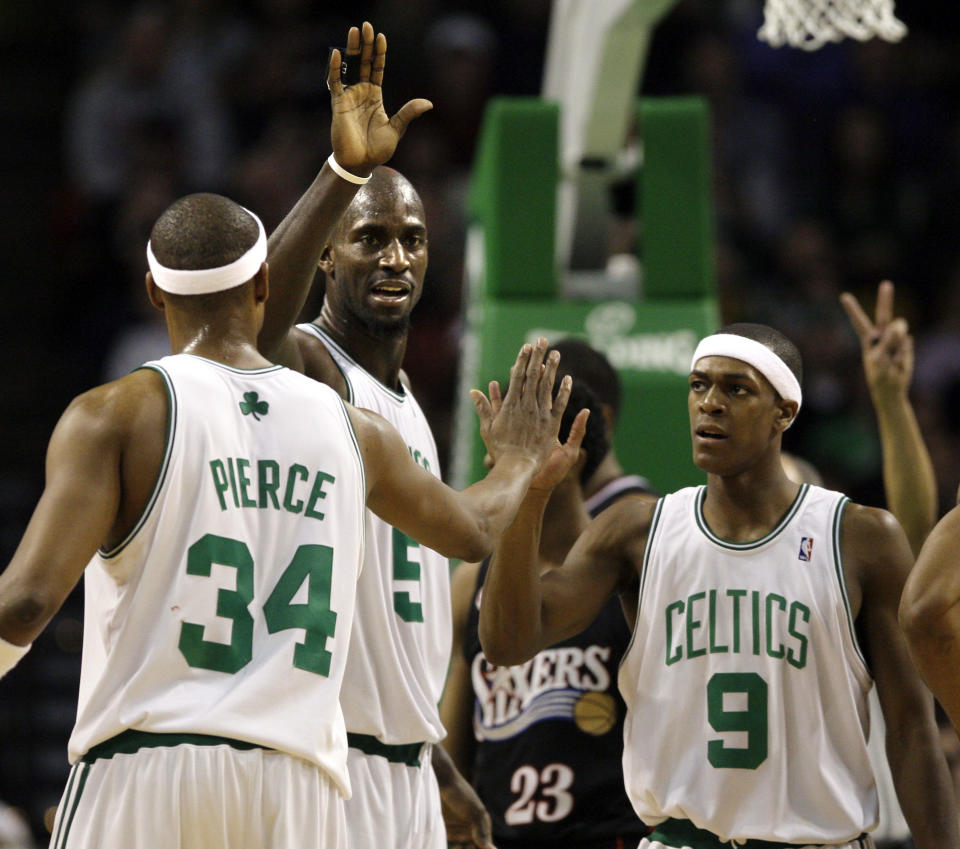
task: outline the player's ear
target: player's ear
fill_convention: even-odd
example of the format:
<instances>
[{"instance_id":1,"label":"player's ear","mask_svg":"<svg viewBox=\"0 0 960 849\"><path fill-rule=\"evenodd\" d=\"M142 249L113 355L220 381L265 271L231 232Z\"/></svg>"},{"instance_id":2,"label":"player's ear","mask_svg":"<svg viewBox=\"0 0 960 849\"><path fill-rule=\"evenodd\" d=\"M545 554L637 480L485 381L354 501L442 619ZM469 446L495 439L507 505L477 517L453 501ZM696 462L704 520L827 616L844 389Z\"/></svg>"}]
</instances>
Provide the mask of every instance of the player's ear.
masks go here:
<instances>
[{"instance_id":1,"label":"player's ear","mask_svg":"<svg viewBox=\"0 0 960 849\"><path fill-rule=\"evenodd\" d=\"M158 287L153 278L152 273L148 271L145 277L145 284L149 300L153 306L162 311L165 309L162 290Z\"/></svg>"},{"instance_id":2,"label":"player's ear","mask_svg":"<svg viewBox=\"0 0 960 849\"><path fill-rule=\"evenodd\" d=\"M322 271L329 277L333 277L334 271L334 263L333 250L330 245L326 245L321 254L318 264L318 268Z\"/></svg>"},{"instance_id":3,"label":"player's ear","mask_svg":"<svg viewBox=\"0 0 960 849\"><path fill-rule=\"evenodd\" d=\"M254 299L257 304L263 303L267 300L269 293L269 268L267 262L263 262L260 268L253 279L254 283Z\"/></svg>"},{"instance_id":4,"label":"player's ear","mask_svg":"<svg viewBox=\"0 0 960 849\"><path fill-rule=\"evenodd\" d=\"M774 424L775 429L781 434L792 425L796 417L799 407L797 401L781 399L777 401L777 412Z\"/></svg>"}]
</instances>

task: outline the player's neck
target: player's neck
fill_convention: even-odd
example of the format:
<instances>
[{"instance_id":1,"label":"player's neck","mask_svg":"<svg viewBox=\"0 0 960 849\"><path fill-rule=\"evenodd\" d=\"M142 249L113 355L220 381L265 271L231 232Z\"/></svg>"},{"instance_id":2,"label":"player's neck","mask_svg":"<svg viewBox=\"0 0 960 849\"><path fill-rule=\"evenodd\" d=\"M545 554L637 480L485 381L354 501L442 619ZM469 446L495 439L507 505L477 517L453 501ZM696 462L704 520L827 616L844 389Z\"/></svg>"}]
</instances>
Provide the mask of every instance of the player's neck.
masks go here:
<instances>
[{"instance_id":1,"label":"player's neck","mask_svg":"<svg viewBox=\"0 0 960 849\"><path fill-rule=\"evenodd\" d=\"M712 532L721 538L735 542L747 542L762 538L776 527L796 499L800 485L788 478L780 465L778 455L776 464L763 464L733 476L723 477L713 474L708 475L707 493L703 508L704 517Z\"/></svg>"},{"instance_id":2,"label":"player's neck","mask_svg":"<svg viewBox=\"0 0 960 849\"><path fill-rule=\"evenodd\" d=\"M239 316L235 321L225 324L208 324L188 321L168 322L173 353L183 353L201 357L237 368L248 369L268 367L271 363L258 352L256 344L256 334L254 326Z\"/></svg>"},{"instance_id":3,"label":"player's neck","mask_svg":"<svg viewBox=\"0 0 960 849\"><path fill-rule=\"evenodd\" d=\"M358 322L334 314L327 309L323 309L316 323L356 362L382 384L395 391L399 388L399 376L406 350L408 335L406 331L383 335L375 334Z\"/></svg>"}]
</instances>

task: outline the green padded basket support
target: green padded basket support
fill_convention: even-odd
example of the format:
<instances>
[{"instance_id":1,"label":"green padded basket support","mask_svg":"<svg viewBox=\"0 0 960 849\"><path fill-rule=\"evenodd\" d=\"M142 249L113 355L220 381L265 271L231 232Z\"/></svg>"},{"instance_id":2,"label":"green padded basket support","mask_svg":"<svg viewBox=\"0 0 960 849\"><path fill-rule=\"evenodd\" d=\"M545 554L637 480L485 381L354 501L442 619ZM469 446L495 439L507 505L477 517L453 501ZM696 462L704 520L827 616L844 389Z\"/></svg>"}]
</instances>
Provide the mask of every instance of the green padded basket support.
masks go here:
<instances>
[{"instance_id":1,"label":"green padded basket support","mask_svg":"<svg viewBox=\"0 0 960 849\"><path fill-rule=\"evenodd\" d=\"M714 292L712 201L707 107L700 98L641 99L639 109L644 145L644 167L638 183L642 222L643 299L636 302L606 300L585 302L559 299L555 254L558 107L538 100L498 98L489 105L484 121L471 195L471 233L467 260L469 291L458 403L452 480L460 487L483 476L483 449L468 388L486 388L489 379L505 380L520 344L542 334L551 340L576 334L604 352L618 370L623 384L623 405L614 443L625 469L646 475L661 492L703 481L703 475L692 463L686 404L688 364L697 340L718 327L717 307Z\"/></svg>"}]
</instances>

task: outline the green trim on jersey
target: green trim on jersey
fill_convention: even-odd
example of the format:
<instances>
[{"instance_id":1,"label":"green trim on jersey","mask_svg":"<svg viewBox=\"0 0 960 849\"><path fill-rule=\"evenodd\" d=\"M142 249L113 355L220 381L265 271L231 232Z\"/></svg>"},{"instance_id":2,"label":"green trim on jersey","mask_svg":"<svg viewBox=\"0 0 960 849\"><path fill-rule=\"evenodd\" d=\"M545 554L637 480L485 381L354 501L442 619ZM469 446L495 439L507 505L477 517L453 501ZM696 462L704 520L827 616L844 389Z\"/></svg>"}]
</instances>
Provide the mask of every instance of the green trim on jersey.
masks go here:
<instances>
[{"instance_id":1,"label":"green trim on jersey","mask_svg":"<svg viewBox=\"0 0 960 849\"><path fill-rule=\"evenodd\" d=\"M842 543L842 517L846 506L851 500L844 496L836 506L832 523L832 543L835 569L838 582L845 609L852 642L858 657L869 675L870 670L860 646L855 627L854 619L846 587L845 572L843 566L841 541Z\"/></svg>"},{"instance_id":2,"label":"green trim on jersey","mask_svg":"<svg viewBox=\"0 0 960 849\"><path fill-rule=\"evenodd\" d=\"M346 408L346 404L340 396L336 395L337 400L340 402L340 408L343 414L347 429L356 451L360 470L360 475L362 486L361 493L361 513L366 510L366 475L364 459L357 435L354 428L353 423ZM365 527L366 522L361 522L361 528Z\"/></svg>"},{"instance_id":3,"label":"green trim on jersey","mask_svg":"<svg viewBox=\"0 0 960 849\"><path fill-rule=\"evenodd\" d=\"M314 323L309 326L314 329L323 342L334 349L353 365L367 374L376 385L381 388L393 399L400 402L405 402L409 394L404 387L402 381L400 381L401 392L397 392L384 384L371 374L344 349L323 329ZM344 374L345 379L350 390L352 404L352 387L348 377Z\"/></svg>"},{"instance_id":4,"label":"green trim on jersey","mask_svg":"<svg viewBox=\"0 0 960 849\"><path fill-rule=\"evenodd\" d=\"M246 369L232 366L194 354L182 354L181 356L189 357L218 367L231 373L248 376L253 375L265 374L284 369L285 367L281 365L271 364L270 366Z\"/></svg>"},{"instance_id":5,"label":"green trim on jersey","mask_svg":"<svg viewBox=\"0 0 960 849\"><path fill-rule=\"evenodd\" d=\"M793 502L784 515L773 529L764 536L758 539L742 543L735 542L721 538L711 531L703 515L703 507L707 490L707 486L700 486L695 499L695 521L702 533L712 542L726 549L736 551L749 551L763 546L779 535L787 526L798 511L809 490L809 484L802 484Z\"/></svg>"},{"instance_id":6,"label":"green trim on jersey","mask_svg":"<svg viewBox=\"0 0 960 849\"><path fill-rule=\"evenodd\" d=\"M335 347L338 351L342 352L345 357L350 357L340 347L335 344L319 326L312 322L297 325L300 329L309 328L325 346L329 345ZM348 376L344 371L339 361L331 355L332 361L344 379L348 396L346 400L350 403L354 403L354 397L353 388Z\"/></svg>"},{"instance_id":7,"label":"green trim on jersey","mask_svg":"<svg viewBox=\"0 0 960 849\"><path fill-rule=\"evenodd\" d=\"M165 450L159 474L156 482L146 505L139 518L132 529L120 543L110 550L100 548L99 553L102 559L111 559L120 554L127 546L144 525L157 501L171 462L175 431L178 415L178 405L176 396L170 376L165 369L157 364L151 364L140 367L153 370L160 374L163 379L168 399L167 434Z\"/></svg>"},{"instance_id":8,"label":"green trim on jersey","mask_svg":"<svg viewBox=\"0 0 960 849\"><path fill-rule=\"evenodd\" d=\"M420 755L424 742L418 742L407 744L386 744L371 735L348 732L347 737L348 746L361 751L368 755L385 757L389 762L403 764L413 767L420 767Z\"/></svg>"},{"instance_id":9,"label":"green trim on jersey","mask_svg":"<svg viewBox=\"0 0 960 849\"><path fill-rule=\"evenodd\" d=\"M630 653L637 636L637 625L639 621L643 598L643 593L648 570L648 564L651 557L652 544L659 523L664 502L664 497L659 497L656 503L645 546L642 566L639 580L636 616L629 641L619 661L618 669L622 668Z\"/></svg>"},{"instance_id":10,"label":"green trim on jersey","mask_svg":"<svg viewBox=\"0 0 960 849\"><path fill-rule=\"evenodd\" d=\"M656 530L658 526L664 503L664 498L662 497L657 500L654 513L648 533L646 541L638 591L638 616L640 607L642 603L643 593L648 570L648 565L651 558L652 545Z\"/></svg>"},{"instance_id":11,"label":"green trim on jersey","mask_svg":"<svg viewBox=\"0 0 960 849\"><path fill-rule=\"evenodd\" d=\"M69 834L90 769L89 765L84 763L78 763L73 766L62 801L63 808L57 828L50 845L51 849L61 849L66 845ZM80 780L75 793L71 800L71 793L78 776Z\"/></svg>"},{"instance_id":12,"label":"green trim on jersey","mask_svg":"<svg viewBox=\"0 0 960 849\"><path fill-rule=\"evenodd\" d=\"M239 750L262 749L271 750L268 746L219 736L193 733L155 733L128 729L113 737L92 747L80 759L81 763L90 764L97 760L108 759L121 754L133 754L144 748L164 748L182 745L211 746L226 745Z\"/></svg>"},{"instance_id":13,"label":"green trim on jersey","mask_svg":"<svg viewBox=\"0 0 960 849\"><path fill-rule=\"evenodd\" d=\"M830 844L808 843L797 844L757 839L748 839L743 842L737 841L722 841L718 836L707 830L698 828L690 820L680 819L668 819L653 827L653 832L646 838L651 842L658 842L669 847L689 847L689 849L730 849L732 845L737 849L781 849L816 846L827 846ZM853 840L860 846L868 846L863 834Z\"/></svg>"}]
</instances>

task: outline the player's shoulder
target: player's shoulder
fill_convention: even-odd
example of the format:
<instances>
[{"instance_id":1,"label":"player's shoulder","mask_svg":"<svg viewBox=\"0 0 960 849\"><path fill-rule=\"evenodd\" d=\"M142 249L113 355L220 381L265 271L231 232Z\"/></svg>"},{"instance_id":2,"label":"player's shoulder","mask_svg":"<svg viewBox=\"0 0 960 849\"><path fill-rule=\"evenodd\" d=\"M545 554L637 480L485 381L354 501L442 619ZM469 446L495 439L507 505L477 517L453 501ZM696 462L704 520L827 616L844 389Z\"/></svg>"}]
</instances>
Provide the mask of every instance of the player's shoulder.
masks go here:
<instances>
[{"instance_id":1,"label":"player's shoulder","mask_svg":"<svg viewBox=\"0 0 960 849\"><path fill-rule=\"evenodd\" d=\"M845 505L841 529L841 552L847 578L874 583L878 578L885 582L891 579L901 583L912 564L913 559L906 535L898 521L888 510L850 502Z\"/></svg>"},{"instance_id":2,"label":"player's shoulder","mask_svg":"<svg viewBox=\"0 0 960 849\"><path fill-rule=\"evenodd\" d=\"M619 546L625 539L633 543L641 540L645 542L653 523L659 500L638 493L621 497L592 519L584 533L590 535L587 539L597 544Z\"/></svg>"},{"instance_id":3,"label":"player's shoulder","mask_svg":"<svg viewBox=\"0 0 960 849\"><path fill-rule=\"evenodd\" d=\"M143 420L165 420L168 398L165 379L158 371L148 368L140 368L121 378L95 387L80 394L73 399L61 417L57 428L62 431L66 430L95 439L126 434L133 431Z\"/></svg>"},{"instance_id":4,"label":"player's shoulder","mask_svg":"<svg viewBox=\"0 0 960 849\"><path fill-rule=\"evenodd\" d=\"M299 325L291 328L290 337L299 356L290 358L290 362L284 364L308 377L331 387L343 398L349 399L349 391L346 379L339 365L320 334L310 331L307 326Z\"/></svg>"},{"instance_id":5,"label":"player's shoulder","mask_svg":"<svg viewBox=\"0 0 960 849\"><path fill-rule=\"evenodd\" d=\"M844 508L842 523L842 530L843 536L852 542L875 543L902 533L902 528L893 514L888 510L881 508L864 505L848 501Z\"/></svg>"}]
</instances>

